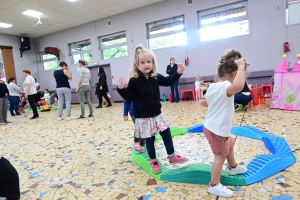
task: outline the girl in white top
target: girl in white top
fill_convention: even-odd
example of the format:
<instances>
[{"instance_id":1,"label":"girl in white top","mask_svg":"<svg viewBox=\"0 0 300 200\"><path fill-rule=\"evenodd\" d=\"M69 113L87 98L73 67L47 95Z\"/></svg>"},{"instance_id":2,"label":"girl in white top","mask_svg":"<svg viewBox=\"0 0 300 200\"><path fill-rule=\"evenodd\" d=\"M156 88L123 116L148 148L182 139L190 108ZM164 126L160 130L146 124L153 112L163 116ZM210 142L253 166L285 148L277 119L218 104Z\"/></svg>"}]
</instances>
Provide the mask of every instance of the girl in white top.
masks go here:
<instances>
[{"instance_id":1,"label":"girl in white top","mask_svg":"<svg viewBox=\"0 0 300 200\"><path fill-rule=\"evenodd\" d=\"M200 91L200 76L196 76L195 81L195 88L196 98L196 102L200 102L201 98Z\"/></svg>"},{"instance_id":2,"label":"girl in white top","mask_svg":"<svg viewBox=\"0 0 300 200\"><path fill-rule=\"evenodd\" d=\"M40 99L44 99L46 104L48 105L52 104L50 102L51 95L50 97L49 90L48 89L44 89L44 96Z\"/></svg>"},{"instance_id":3,"label":"girl in white top","mask_svg":"<svg viewBox=\"0 0 300 200\"><path fill-rule=\"evenodd\" d=\"M234 50L232 50L222 56L218 69L218 82L210 84L209 89L205 95L206 99L201 101L201 104L208 107L208 111L204 123L204 133L211 147L214 157L214 162L211 171L211 181L209 184L208 192L214 195L224 197L231 197L234 195L233 191L228 189L220 183L221 170L226 158L228 165L226 170L229 175L233 175L246 173L247 169L243 166L238 165L235 161L233 147L234 149L234 142L230 135L230 131L234 123L234 95L242 90L245 82L245 66L246 68L245 60L239 52Z\"/></svg>"}]
</instances>

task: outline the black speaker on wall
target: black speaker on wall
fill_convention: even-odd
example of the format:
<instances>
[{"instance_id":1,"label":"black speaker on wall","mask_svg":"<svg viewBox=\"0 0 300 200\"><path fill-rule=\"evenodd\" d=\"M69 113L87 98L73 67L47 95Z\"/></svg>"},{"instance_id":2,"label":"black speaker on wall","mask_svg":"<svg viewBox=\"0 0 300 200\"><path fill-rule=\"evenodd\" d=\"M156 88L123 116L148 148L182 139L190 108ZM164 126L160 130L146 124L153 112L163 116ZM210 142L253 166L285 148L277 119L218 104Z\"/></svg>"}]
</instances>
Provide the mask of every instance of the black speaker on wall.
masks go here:
<instances>
[{"instance_id":1,"label":"black speaker on wall","mask_svg":"<svg viewBox=\"0 0 300 200\"><path fill-rule=\"evenodd\" d=\"M31 38L27 37L20 36L20 43L21 45L20 50L25 50L23 51L27 50L31 50L30 39Z\"/></svg>"}]
</instances>

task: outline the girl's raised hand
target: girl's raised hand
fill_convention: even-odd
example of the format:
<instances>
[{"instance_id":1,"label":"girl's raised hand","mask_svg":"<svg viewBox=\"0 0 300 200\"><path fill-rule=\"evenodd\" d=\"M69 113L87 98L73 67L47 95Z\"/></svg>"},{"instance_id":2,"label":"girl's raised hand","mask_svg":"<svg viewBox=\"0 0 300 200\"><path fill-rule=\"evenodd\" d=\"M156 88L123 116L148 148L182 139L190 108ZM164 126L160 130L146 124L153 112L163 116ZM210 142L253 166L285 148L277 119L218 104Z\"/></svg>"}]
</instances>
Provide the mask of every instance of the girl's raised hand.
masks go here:
<instances>
[{"instance_id":1,"label":"girl's raised hand","mask_svg":"<svg viewBox=\"0 0 300 200\"><path fill-rule=\"evenodd\" d=\"M124 77L120 77L118 81L118 88L120 89L124 89L126 84L125 82L125 78Z\"/></svg>"},{"instance_id":2,"label":"girl's raised hand","mask_svg":"<svg viewBox=\"0 0 300 200\"><path fill-rule=\"evenodd\" d=\"M183 72L185 68L185 66L181 63L179 63L178 66L177 73L179 74L183 74Z\"/></svg>"}]
</instances>

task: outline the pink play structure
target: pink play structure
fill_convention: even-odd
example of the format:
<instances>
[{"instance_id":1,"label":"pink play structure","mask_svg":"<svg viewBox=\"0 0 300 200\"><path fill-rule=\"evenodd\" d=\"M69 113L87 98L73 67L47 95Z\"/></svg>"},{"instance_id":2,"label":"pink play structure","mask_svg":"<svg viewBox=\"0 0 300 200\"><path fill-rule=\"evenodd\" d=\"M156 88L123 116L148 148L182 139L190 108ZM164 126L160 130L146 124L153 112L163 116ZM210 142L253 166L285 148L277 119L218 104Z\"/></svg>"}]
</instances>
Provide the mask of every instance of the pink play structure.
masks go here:
<instances>
[{"instance_id":1,"label":"pink play structure","mask_svg":"<svg viewBox=\"0 0 300 200\"><path fill-rule=\"evenodd\" d=\"M287 69L286 55L284 55L279 65L276 69L274 73L274 85L271 103L271 108L277 109L292 110L300 110L300 54L298 54L297 57L296 63L295 63L293 68L289 73Z\"/></svg>"}]
</instances>

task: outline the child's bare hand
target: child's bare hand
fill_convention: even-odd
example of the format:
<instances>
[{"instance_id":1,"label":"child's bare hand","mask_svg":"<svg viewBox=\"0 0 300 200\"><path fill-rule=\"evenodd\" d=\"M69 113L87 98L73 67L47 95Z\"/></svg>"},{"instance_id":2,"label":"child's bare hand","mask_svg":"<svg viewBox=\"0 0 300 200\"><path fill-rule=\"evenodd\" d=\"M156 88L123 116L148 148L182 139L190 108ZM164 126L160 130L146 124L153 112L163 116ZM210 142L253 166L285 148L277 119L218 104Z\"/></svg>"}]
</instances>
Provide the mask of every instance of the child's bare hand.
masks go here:
<instances>
[{"instance_id":1,"label":"child's bare hand","mask_svg":"<svg viewBox=\"0 0 300 200\"><path fill-rule=\"evenodd\" d=\"M118 81L118 88L120 89L124 89L126 84L125 79L124 77L120 77Z\"/></svg>"},{"instance_id":2,"label":"child's bare hand","mask_svg":"<svg viewBox=\"0 0 300 200\"><path fill-rule=\"evenodd\" d=\"M124 121L128 121L128 116L123 116Z\"/></svg>"},{"instance_id":3,"label":"child's bare hand","mask_svg":"<svg viewBox=\"0 0 300 200\"><path fill-rule=\"evenodd\" d=\"M245 58L241 58L239 59L234 61L235 63L238 67L239 69L240 67L243 68L241 67L245 68Z\"/></svg>"},{"instance_id":4,"label":"child's bare hand","mask_svg":"<svg viewBox=\"0 0 300 200\"><path fill-rule=\"evenodd\" d=\"M179 74L183 74L183 72L185 68L185 66L181 63L179 63L178 66L177 73Z\"/></svg>"}]
</instances>

